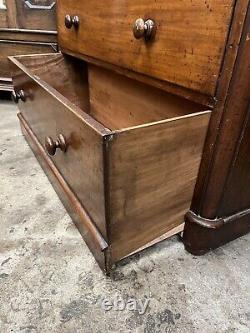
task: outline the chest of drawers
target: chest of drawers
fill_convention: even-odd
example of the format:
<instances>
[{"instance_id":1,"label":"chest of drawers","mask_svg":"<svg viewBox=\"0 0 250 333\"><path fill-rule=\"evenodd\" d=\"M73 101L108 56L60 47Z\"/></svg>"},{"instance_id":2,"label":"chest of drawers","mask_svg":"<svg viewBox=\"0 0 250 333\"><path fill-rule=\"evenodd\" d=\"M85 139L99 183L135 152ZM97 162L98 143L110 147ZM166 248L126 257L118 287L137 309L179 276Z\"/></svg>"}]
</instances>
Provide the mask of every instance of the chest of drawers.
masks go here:
<instances>
[{"instance_id":1,"label":"chest of drawers","mask_svg":"<svg viewBox=\"0 0 250 333\"><path fill-rule=\"evenodd\" d=\"M232 0L203 2L198 0L192 2L174 1L111 1L103 2L92 0L85 3L73 1L58 0L58 20L59 42L62 53L11 57L15 90L13 97L20 107L19 117L24 134L48 176L102 269L108 272L117 261L151 244L183 230L184 215L190 206L202 156L203 147L212 110L216 101L216 91L234 8Z\"/></svg>"}]
</instances>

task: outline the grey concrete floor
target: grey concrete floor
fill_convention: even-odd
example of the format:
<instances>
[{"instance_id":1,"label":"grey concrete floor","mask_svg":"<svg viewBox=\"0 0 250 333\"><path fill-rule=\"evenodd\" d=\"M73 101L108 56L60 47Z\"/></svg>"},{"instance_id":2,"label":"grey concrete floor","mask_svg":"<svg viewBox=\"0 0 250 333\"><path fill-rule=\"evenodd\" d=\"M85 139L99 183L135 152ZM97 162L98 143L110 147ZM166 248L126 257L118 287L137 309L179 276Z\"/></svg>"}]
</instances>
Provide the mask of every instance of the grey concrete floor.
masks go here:
<instances>
[{"instance_id":1,"label":"grey concrete floor","mask_svg":"<svg viewBox=\"0 0 250 333\"><path fill-rule=\"evenodd\" d=\"M21 134L16 115L17 109L12 103L1 101L0 106L0 239L0 333L31 333L40 332L67 333L84 332L88 333L113 332L222 333L250 333L250 305L249 288L250 266L249 235L235 241L202 257L195 257L185 252L182 244L176 236L122 262L109 279L103 275L44 174ZM118 296L127 302L129 298L137 301L149 298L149 305L144 315L130 309L105 311L102 305L103 297L112 302Z\"/></svg>"}]
</instances>

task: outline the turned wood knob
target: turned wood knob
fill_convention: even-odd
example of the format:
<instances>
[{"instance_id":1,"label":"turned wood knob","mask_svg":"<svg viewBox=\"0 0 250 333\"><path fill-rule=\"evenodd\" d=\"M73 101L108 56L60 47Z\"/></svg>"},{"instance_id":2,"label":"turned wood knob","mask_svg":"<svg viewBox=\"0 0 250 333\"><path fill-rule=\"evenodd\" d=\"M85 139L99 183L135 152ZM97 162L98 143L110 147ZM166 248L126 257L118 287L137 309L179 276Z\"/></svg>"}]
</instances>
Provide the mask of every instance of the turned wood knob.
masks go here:
<instances>
[{"instance_id":1,"label":"turned wood knob","mask_svg":"<svg viewBox=\"0 0 250 333\"><path fill-rule=\"evenodd\" d=\"M67 29L71 29L73 27L77 29L79 27L80 21L78 16L74 16L66 15L65 18L65 25Z\"/></svg>"},{"instance_id":2,"label":"turned wood knob","mask_svg":"<svg viewBox=\"0 0 250 333\"><path fill-rule=\"evenodd\" d=\"M25 102L26 98L25 92L22 90L18 90L20 91L12 91L11 97L12 95L12 100L16 103L18 103L20 99L21 100L24 102Z\"/></svg>"},{"instance_id":3,"label":"turned wood knob","mask_svg":"<svg viewBox=\"0 0 250 333\"><path fill-rule=\"evenodd\" d=\"M54 141L51 137L46 137L45 140L45 147L47 152L50 156L54 156L56 154L56 150L59 149L64 152L66 152L67 148L66 140L62 134L59 134L58 138Z\"/></svg>"},{"instance_id":4,"label":"turned wood knob","mask_svg":"<svg viewBox=\"0 0 250 333\"><path fill-rule=\"evenodd\" d=\"M147 42L155 37L156 29L156 25L154 21L150 19L149 19L145 21L141 18L140 18L135 21L133 29L134 37L137 39L144 38Z\"/></svg>"}]
</instances>

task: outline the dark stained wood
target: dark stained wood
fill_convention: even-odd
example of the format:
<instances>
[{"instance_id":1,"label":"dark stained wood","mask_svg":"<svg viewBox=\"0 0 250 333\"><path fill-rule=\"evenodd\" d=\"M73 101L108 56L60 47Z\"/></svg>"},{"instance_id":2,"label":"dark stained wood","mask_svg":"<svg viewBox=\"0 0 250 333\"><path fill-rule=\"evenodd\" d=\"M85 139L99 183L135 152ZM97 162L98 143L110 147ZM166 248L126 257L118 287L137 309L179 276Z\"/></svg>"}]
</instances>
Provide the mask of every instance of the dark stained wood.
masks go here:
<instances>
[{"instance_id":1,"label":"dark stained wood","mask_svg":"<svg viewBox=\"0 0 250 333\"><path fill-rule=\"evenodd\" d=\"M149 86L96 66L89 65L89 72L88 76L89 80L90 102L90 115L106 126L113 130L125 128L175 117L179 117L188 114L198 112L205 110L200 105L190 102L184 99L167 93L158 89Z\"/></svg>"},{"instance_id":2,"label":"dark stained wood","mask_svg":"<svg viewBox=\"0 0 250 333\"><path fill-rule=\"evenodd\" d=\"M208 156L211 164L207 169L206 182L204 191L199 200L197 200L197 193L192 207L193 213L201 218L194 218L191 220L187 214L184 236L184 241L189 251L196 251L205 252L210 248L214 248L243 234L250 231L250 217L249 213L250 201L250 195L249 188L250 184L249 169L250 160L248 154L250 143L249 129L250 83L250 45L249 41L250 27L250 8L248 5L248 10L240 43L236 61L224 103L223 110L217 110L221 113L219 127L214 127L216 123L211 121L211 125L210 133L213 131L216 140L212 152L212 156ZM198 220L201 219L209 219L213 221L213 227L208 228L204 228ZM217 225L220 218L229 222L222 225ZM248 211L247 215L242 213ZM200 177L204 177L204 172Z\"/></svg>"},{"instance_id":3,"label":"dark stained wood","mask_svg":"<svg viewBox=\"0 0 250 333\"><path fill-rule=\"evenodd\" d=\"M228 85L228 89L217 97L224 100L224 104L220 101L212 114L212 119L209 130L209 137L206 144L205 156L202 164L207 164L206 172L208 173L207 180L204 184L203 195L200 195L200 205L196 200L191 208L203 216L208 218L212 218L216 217L218 213L217 208L224 190L224 185L233 156L236 143L239 137L239 133L242 129L242 124L245 120L245 106L239 104L245 101L247 94L243 99L242 95L249 88L248 83L249 75L247 75L249 60L249 55L247 49L248 47L246 43L245 53L246 53L244 62L240 66L241 75L238 68L234 70L234 76L231 75ZM242 29L244 19L243 15L246 4L244 1L244 7L239 11L238 15L235 19L240 20ZM204 182L204 172L201 172L198 182L198 193L202 193L199 183ZM239 84L239 76L246 81ZM227 75L228 68L223 69ZM240 63L239 56L238 56L238 67ZM220 167L223 160L223 169ZM235 24L239 25L238 20ZM226 83L221 81L223 85ZM238 39L236 37L236 44Z\"/></svg>"},{"instance_id":4,"label":"dark stained wood","mask_svg":"<svg viewBox=\"0 0 250 333\"><path fill-rule=\"evenodd\" d=\"M110 216L109 231L112 262L120 259L158 237L182 224L184 214L190 205L201 157L203 145L210 116L210 112L202 112L200 113L166 120L148 125L143 125L126 130L116 131L112 140L107 143L108 161L109 212Z\"/></svg>"},{"instance_id":5,"label":"dark stained wood","mask_svg":"<svg viewBox=\"0 0 250 333\"><path fill-rule=\"evenodd\" d=\"M59 169L61 174L97 226L105 239L106 237L106 232L103 169L103 135L109 132L61 94L42 80L43 74L46 70L46 65L50 62L45 60L44 67L40 66L36 67L36 61L32 62L35 57L30 56L26 56L16 59L12 58L12 62L17 66L14 70L13 80L16 91L23 89L27 97L25 102L20 102L18 105L23 117L28 123L41 145L45 147L45 138L49 136L56 140L59 134L63 134L67 142L67 150L65 153L58 151L52 159L55 166ZM74 76L70 76L70 73L66 73L68 82L67 86L61 71L63 67L58 59L62 55L53 55L52 53L50 63L54 60L54 66L51 65L49 70L50 80L54 80L56 87L61 87L71 89L71 93L67 92L66 96L74 96L75 92L79 92L79 90L74 91L75 87L81 88L81 92L80 96L87 97L84 106L88 104L87 77L86 67L78 66L74 61L71 66L75 66ZM39 77L39 68L41 71L41 80ZM22 58L27 68L22 63ZM37 55L40 61L41 56ZM73 80L77 77L77 81Z\"/></svg>"},{"instance_id":6,"label":"dark stained wood","mask_svg":"<svg viewBox=\"0 0 250 333\"><path fill-rule=\"evenodd\" d=\"M243 211L226 218L221 218L210 220L202 218L191 212L188 212L185 217L186 224L184 230L184 238L183 238L186 250L195 255L202 255L209 251L227 243L231 240L239 237L249 232L250 228L250 209Z\"/></svg>"},{"instance_id":7,"label":"dark stained wood","mask_svg":"<svg viewBox=\"0 0 250 333\"><path fill-rule=\"evenodd\" d=\"M159 0L154 2L140 0L135 3L131 0L121 1L109 0L104 2L100 1L86 1L83 6L82 1L60 0L58 4L58 17L59 43L62 48L87 55L141 73L208 95L214 96L217 81L224 52L234 1L230 0L210 0L209 3L201 0L187 1L176 0L172 1ZM151 18L156 22L157 28L155 39L151 42L135 39L133 35L133 25L137 18ZM67 29L64 23L66 14L79 16L80 23L78 29Z\"/></svg>"},{"instance_id":8,"label":"dark stained wood","mask_svg":"<svg viewBox=\"0 0 250 333\"><path fill-rule=\"evenodd\" d=\"M220 79L218 84L216 98L218 101L212 113L210 125L208 129L208 133L204 147L204 150L201 163L199 175L195 189L191 209L199 214L202 214L203 202L205 202L206 190L209 180L210 172L213 162L213 155L215 152L216 142L219 131L221 121L223 116L224 106L226 100L234 66L238 50L243 27L243 25L247 9L249 5L249 0L238 0L236 4L228 41ZM217 215L213 211L212 215L207 215L213 217Z\"/></svg>"},{"instance_id":9,"label":"dark stained wood","mask_svg":"<svg viewBox=\"0 0 250 333\"><path fill-rule=\"evenodd\" d=\"M226 185L224 191L219 211L219 216L231 215L249 208L250 206L250 174L249 170L250 162L250 117L250 103L247 107L247 104L243 113L246 115L245 123L243 124L242 129L240 140L236 149L235 155L232 162ZM248 85L248 91L250 86Z\"/></svg>"}]
</instances>

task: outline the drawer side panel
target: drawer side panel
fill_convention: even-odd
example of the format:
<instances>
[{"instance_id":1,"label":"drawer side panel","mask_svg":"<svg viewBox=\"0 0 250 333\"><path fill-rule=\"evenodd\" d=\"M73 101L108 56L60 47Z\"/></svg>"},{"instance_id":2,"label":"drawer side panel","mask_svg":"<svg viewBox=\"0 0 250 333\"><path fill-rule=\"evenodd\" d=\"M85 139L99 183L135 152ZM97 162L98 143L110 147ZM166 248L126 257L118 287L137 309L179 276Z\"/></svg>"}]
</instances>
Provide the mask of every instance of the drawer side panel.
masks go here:
<instances>
[{"instance_id":1,"label":"drawer side panel","mask_svg":"<svg viewBox=\"0 0 250 333\"><path fill-rule=\"evenodd\" d=\"M113 140L109 145L109 162L110 216L110 237L113 262L118 260L182 224L184 220L184 214L189 209L198 172L203 146L210 117L210 112L204 112L203 114L199 114L140 128L136 128L116 134Z\"/></svg>"}]
</instances>

